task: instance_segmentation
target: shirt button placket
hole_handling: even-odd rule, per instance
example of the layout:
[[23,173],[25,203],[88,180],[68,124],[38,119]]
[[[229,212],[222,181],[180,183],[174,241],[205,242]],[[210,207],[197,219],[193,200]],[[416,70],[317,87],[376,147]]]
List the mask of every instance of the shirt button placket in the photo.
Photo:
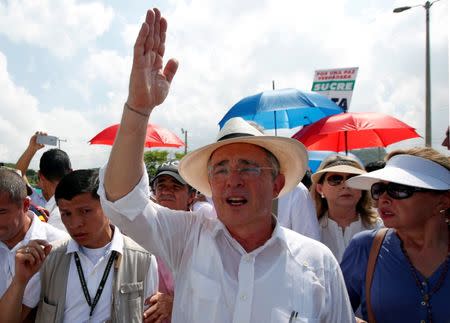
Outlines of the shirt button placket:
[[249,322],[251,318],[252,302],[254,283],[254,257],[250,255],[243,255],[240,262],[239,266],[238,275],[238,280],[239,284],[237,298],[233,320],[233,322]]

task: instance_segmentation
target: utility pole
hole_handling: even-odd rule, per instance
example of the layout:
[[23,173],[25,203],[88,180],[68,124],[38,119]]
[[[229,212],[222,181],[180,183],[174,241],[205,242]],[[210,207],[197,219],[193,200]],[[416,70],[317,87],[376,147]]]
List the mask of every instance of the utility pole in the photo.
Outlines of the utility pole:
[[187,135],[188,131],[186,128],[186,130],[183,128],[181,128],[182,135],[183,134],[184,134],[184,138],[185,148],[184,153],[186,156],[188,147],[188,142]]
[[426,34],[425,43],[425,147],[432,147],[432,142],[431,138],[432,134],[431,109],[431,92],[430,69],[430,52],[429,17],[429,10],[432,5],[436,2],[441,0],[435,0],[431,2],[427,1],[422,5],[408,6],[398,7],[393,10],[394,13],[399,13],[408,10],[412,8],[422,6],[425,10],[426,17],[425,22],[425,30]]
[[68,140],[64,139],[57,138],[58,145],[58,149],[60,149],[60,143],[63,142],[68,142],[66,141]]

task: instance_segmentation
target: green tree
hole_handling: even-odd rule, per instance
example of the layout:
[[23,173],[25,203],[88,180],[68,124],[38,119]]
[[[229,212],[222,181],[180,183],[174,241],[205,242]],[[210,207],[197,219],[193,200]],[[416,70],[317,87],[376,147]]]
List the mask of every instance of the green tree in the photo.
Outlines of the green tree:
[[186,155],[184,152],[179,152],[181,153],[175,153],[175,159],[180,160]]
[[152,150],[150,151],[146,151],[144,154],[144,161],[150,179],[155,176],[158,166],[167,161],[167,159],[169,152],[164,150]]
[[355,150],[350,151],[355,155],[362,161],[363,165],[365,165],[371,162],[377,161],[379,160],[383,160],[386,154],[386,152],[385,148],[379,147],[381,148],[367,148]]
[[30,185],[35,186],[37,185],[38,177],[37,173],[36,171],[32,169],[28,169],[26,172],[26,176]]

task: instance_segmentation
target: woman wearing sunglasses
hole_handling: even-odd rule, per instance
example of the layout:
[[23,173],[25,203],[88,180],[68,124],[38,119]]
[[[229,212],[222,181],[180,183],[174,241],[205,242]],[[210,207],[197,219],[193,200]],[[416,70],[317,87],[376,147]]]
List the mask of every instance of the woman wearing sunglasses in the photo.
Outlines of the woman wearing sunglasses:
[[[373,199],[378,201],[378,211],[388,230],[385,236],[380,235],[381,249],[370,252],[376,234],[376,230],[364,232],[355,236],[345,252],[341,265],[351,302],[354,310],[361,304],[363,320],[368,320],[369,312],[374,313],[370,322],[450,322],[450,241],[449,237],[450,181],[450,159],[430,148],[416,148],[408,150],[392,152],[389,156],[385,168],[349,179],[347,183],[349,186],[370,191]],[[369,262],[369,253],[374,255],[375,262]],[[366,284],[370,289],[368,302],[366,295]],[[366,276],[373,278],[366,281]]]
[[345,249],[354,235],[361,231],[376,228],[382,226],[382,222],[378,217],[375,210],[371,207],[372,204],[368,192],[350,188],[345,182],[349,178],[358,175],[366,173],[363,167],[356,159],[347,156],[333,155],[323,161],[316,172],[312,176],[312,180],[313,184],[310,189],[316,207],[320,228],[321,242],[328,246],[340,263]]

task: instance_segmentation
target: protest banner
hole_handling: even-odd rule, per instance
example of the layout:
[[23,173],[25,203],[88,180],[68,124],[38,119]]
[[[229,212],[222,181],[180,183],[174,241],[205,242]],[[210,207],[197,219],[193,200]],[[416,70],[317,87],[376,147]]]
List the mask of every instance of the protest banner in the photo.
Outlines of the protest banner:
[[350,68],[342,68],[332,69],[316,70],[315,73],[312,87],[312,91],[317,92],[329,98],[342,108],[346,112],[348,111],[353,91],[358,70],[358,67],[352,67]]

